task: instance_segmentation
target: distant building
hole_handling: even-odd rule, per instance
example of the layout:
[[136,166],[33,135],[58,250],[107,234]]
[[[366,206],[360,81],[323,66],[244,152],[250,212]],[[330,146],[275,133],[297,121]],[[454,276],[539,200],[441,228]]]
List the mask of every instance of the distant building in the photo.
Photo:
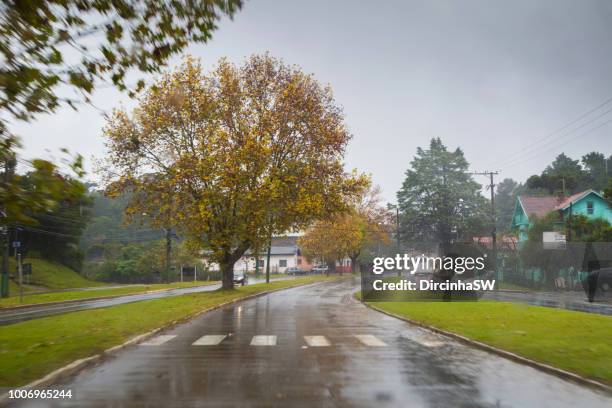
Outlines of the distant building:
[[[292,235],[273,237],[270,254],[270,269],[271,273],[286,273],[287,269],[295,267],[308,271],[310,271],[316,264],[304,257],[301,250],[298,245],[298,240],[301,235],[300,233]],[[234,271],[247,272],[255,271],[256,267],[256,261],[255,254],[249,249],[234,265]],[[345,258],[336,262],[336,271],[349,272],[351,269],[350,258]],[[258,256],[259,271],[263,273],[266,269],[267,248],[262,248]],[[207,260],[203,255],[203,264],[204,270],[216,272],[220,270],[218,264]]]
[[593,190],[587,190],[568,197],[544,196],[539,197],[531,196],[519,196],[516,201],[515,208],[512,219],[512,228],[518,230],[519,243],[527,240],[528,236],[528,232],[536,218],[542,218],[551,212],[556,211],[560,213],[565,220],[570,215],[570,206],[572,215],[582,215],[590,219],[595,219],[599,218],[607,220],[612,225],[612,210],[607,202],[600,193]]
[[[312,269],[314,265],[312,264],[302,255],[297,243],[299,235],[290,235],[292,236],[273,237],[270,254],[270,271],[273,273],[285,273],[288,268],[297,267],[306,270]],[[239,271],[252,271],[256,269],[255,260],[255,255],[250,250],[234,265],[234,270]],[[258,254],[259,272],[264,272],[266,268],[267,249],[265,248]]]
[[[517,238],[513,236],[508,235],[496,236],[496,244],[498,250],[504,250],[515,251],[517,248]],[[473,237],[473,242],[487,249],[492,249],[492,236],[481,236],[479,237]]]

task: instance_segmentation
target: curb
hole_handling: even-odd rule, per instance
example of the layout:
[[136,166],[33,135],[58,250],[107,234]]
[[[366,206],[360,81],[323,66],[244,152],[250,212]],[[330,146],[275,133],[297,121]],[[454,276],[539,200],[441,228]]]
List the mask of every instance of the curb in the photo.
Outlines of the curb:
[[[122,297],[156,293],[161,292],[179,289],[185,289],[179,287],[177,288],[171,288],[152,290],[147,291],[105,296],[60,301],[36,303],[20,305],[9,307],[0,307],[0,314],[6,312],[14,311],[45,306],[53,306],[91,301],[104,300]],[[210,286],[216,283],[211,283],[213,284],[190,286],[184,288],[193,288]]]
[[511,352],[477,341],[455,333],[436,328],[391,312],[389,312],[367,303],[361,302],[365,306],[384,314],[407,322],[411,324],[457,340],[463,343],[500,356],[532,367],[556,376],[565,379],[584,385],[599,389],[612,395],[612,387],[604,383],[584,377],[580,375],[543,363],[538,362]]
[[[334,281],[325,281],[323,282],[316,282],[276,289],[249,295],[219,304],[182,317],[150,331],[136,336],[120,344],[107,349],[98,354],[85,358],[76,360],[50,373],[39,379],[22,386],[14,387],[11,389],[21,389],[26,390],[46,387],[62,379],[67,378],[73,375],[87,367],[95,364],[107,357],[129,346],[136,344],[149,338],[159,332],[173,327],[179,324],[183,323],[203,314],[226,306],[235,303],[270,294],[276,292],[301,287],[313,286],[328,283]],[[6,406],[12,402],[18,402],[10,399],[8,392],[0,394],[0,407]]]

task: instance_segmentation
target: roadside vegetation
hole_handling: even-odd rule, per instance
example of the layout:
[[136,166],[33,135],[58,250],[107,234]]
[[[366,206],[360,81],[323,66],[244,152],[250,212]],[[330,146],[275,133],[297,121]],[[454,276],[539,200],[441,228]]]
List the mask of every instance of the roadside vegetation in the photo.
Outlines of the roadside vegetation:
[[18,286],[14,290],[14,296],[7,298],[0,299],[0,308],[6,308],[25,305],[43,304],[45,303],[78,300],[82,300],[114,296],[118,296],[142,293],[153,291],[165,290],[177,288],[212,285],[219,282],[212,281],[208,282],[203,281],[177,282],[166,284],[146,284],[128,285],[121,287],[112,287],[107,289],[103,287],[99,288],[93,288],[85,290],[52,292],[50,293],[32,293],[24,294],[23,302],[20,301],[18,294]]
[[370,305],[429,326],[455,333],[492,346],[599,381],[612,385],[612,349],[610,345],[610,333],[612,333],[612,317],[595,314],[504,302],[483,301],[479,302],[375,302]]
[[[32,268],[33,272],[31,276],[30,285],[30,290],[37,290],[41,289],[46,290],[80,288],[99,286],[105,285],[104,283],[94,281],[87,279],[80,275],[72,269],[66,266],[56,262],[39,258],[26,258],[24,262],[32,264]],[[16,270],[16,264],[12,258],[9,262],[9,268],[12,272]],[[11,295],[18,295],[18,286],[15,285]]]
[[226,302],[237,300],[247,296],[273,290],[338,279],[338,277],[311,276],[302,278],[272,282],[268,284],[255,284],[234,289],[192,294],[128,304],[107,308],[76,312],[19,323],[3,327],[0,333],[0,353],[3,357],[0,367],[0,387],[14,387],[24,385],[49,373],[75,360],[84,358],[100,353],[109,348],[120,344],[137,335],[171,323]]

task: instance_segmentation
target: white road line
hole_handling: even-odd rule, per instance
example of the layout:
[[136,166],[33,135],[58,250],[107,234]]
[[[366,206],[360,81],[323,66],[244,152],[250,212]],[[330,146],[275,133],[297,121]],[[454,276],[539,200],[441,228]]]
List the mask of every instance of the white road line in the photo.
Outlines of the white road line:
[[193,343],[191,344],[194,346],[211,346],[220,344],[227,336],[225,335],[204,335]]
[[325,336],[317,335],[313,336],[304,336],[304,338],[309,347],[322,347],[331,346],[331,344]]
[[152,338],[144,342],[140,343],[140,345],[145,346],[156,346],[161,345],[171,340],[176,337],[178,336],[176,335],[159,335],[157,336]]
[[374,347],[380,347],[387,346],[387,344],[373,335],[354,335],[361,343],[367,346]]
[[250,345],[253,346],[275,346],[276,344],[277,337],[274,335],[255,335],[252,339]]

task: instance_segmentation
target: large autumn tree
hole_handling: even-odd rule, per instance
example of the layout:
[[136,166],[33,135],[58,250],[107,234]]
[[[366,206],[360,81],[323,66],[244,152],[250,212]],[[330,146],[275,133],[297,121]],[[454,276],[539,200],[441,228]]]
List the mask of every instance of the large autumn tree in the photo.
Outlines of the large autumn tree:
[[264,247],[271,233],[303,228],[316,219],[344,210],[349,202],[365,185],[364,177],[344,172],[343,158],[350,136],[345,126],[342,110],[335,104],[330,87],[322,87],[313,77],[268,55],[250,57],[241,67],[222,59],[211,72],[205,72],[198,61],[187,59],[179,69],[162,77],[140,100],[139,106],[130,114],[122,110],[115,111],[105,128],[108,150],[109,193],[117,194],[130,190],[132,199],[127,208],[128,214],[149,214],[152,223],[162,226],[170,222],[204,250],[208,259],[219,264],[223,274],[223,287],[233,288],[233,265],[247,249]]

